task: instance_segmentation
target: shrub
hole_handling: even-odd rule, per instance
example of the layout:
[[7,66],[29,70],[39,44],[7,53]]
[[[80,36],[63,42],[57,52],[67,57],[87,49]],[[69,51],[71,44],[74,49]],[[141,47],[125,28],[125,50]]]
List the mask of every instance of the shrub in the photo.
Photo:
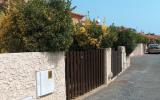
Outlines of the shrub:
[[133,49],[134,50],[136,46],[136,31],[133,29],[129,28],[119,27],[118,30],[117,34],[119,35],[117,35],[118,37],[118,38],[116,42],[114,42],[113,47],[116,48],[119,46],[125,46],[126,48],[126,52],[128,56],[131,52],[132,54]]
[[92,49],[96,49],[100,48],[101,43],[103,35],[105,35],[105,29],[106,29],[104,25],[102,29],[102,26],[101,25],[97,25],[96,21],[95,20],[91,21],[87,19],[86,22],[88,23],[89,21],[89,24],[87,24],[83,25],[79,23],[76,25],[75,26],[75,34],[73,36],[74,40],[72,45],[70,49],[73,50],[85,50]]
[[122,26],[122,27],[113,26],[115,25],[113,23],[108,29],[108,34],[103,38],[101,46],[103,48],[107,48],[112,47],[110,48],[118,49],[118,46],[125,46],[126,50],[127,56],[131,54],[129,53],[132,53],[136,46],[137,42],[137,33],[135,29],[127,28]]
[[116,42],[118,38],[117,34],[118,36],[117,32],[117,28],[118,27],[114,26],[114,24],[110,26],[107,31],[108,34],[103,37],[101,45],[101,48],[106,48],[113,47],[114,42]]
[[156,41],[156,43],[160,44],[160,38],[157,38]]
[[3,34],[1,40],[1,47],[3,47],[3,51],[10,52],[27,52],[25,51],[33,52],[56,51],[60,51],[67,50],[70,46],[72,42],[72,35],[73,31],[72,20],[69,13],[70,9],[71,2],[69,1],[65,2],[62,0],[30,0],[27,3],[15,2],[11,5],[10,9],[7,10],[5,16],[1,17],[0,26],[0,34]]
[[145,43],[145,44],[149,43],[149,39],[145,36],[141,34],[137,34],[136,37],[136,42],[139,43]]

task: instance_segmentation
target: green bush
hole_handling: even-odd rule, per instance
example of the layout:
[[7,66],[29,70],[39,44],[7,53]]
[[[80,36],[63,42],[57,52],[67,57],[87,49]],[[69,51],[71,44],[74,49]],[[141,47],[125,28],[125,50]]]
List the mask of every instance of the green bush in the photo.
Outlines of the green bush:
[[141,34],[136,34],[136,42],[139,43],[143,43],[147,44],[149,41],[149,39],[143,35]]
[[72,42],[72,38],[73,30],[72,20],[69,13],[71,4],[70,0],[66,2],[62,0],[30,0],[27,3],[15,2],[10,5],[10,9],[8,9],[4,12],[6,12],[5,16],[0,18],[1,19],[0,24],[1,44],[1,52],[33,52],[56,51],[60,51],[67,50],[70,46]]
[[119,46],[125,46],[126,50],[127,57],[130,53],[132,53],[136,46],[136,31],[134,29],[122,27],[119,27],[117,32],[118,36],[117,34],[118,38],[116,42],[114,42],[113,47],[116,48]]
[[118,38],[117,34],[118,36],[117,31],[117,27],[113,25],[112,25],[108,28],[107,33],[107,35],[103,37],[101,45],[101,48],[106,48],[113,47],[114,42],[116,42]]
[[137,33],[136,30],[130,28],[120,27],[114,26],[114,24],[112,24],[108,29],[108,34],[103,38],[101,46],[103,48],[109,48],[109,47],[117,49],[119,45],[120,46],[125,46],[126,50],[127,56],[131,53],[132,53],[136,46],[137,41],[136,38],[137,35],[135,34]]
[[96,49],[100,48],[102,37],[103,36],[102,27],[101,25],[97,25],[96,21],[95,20],[91,21],[90,21],[88,26],[87,24],[83,25],[79,23],[76,25],[75,26],[75,34],[73,34],[73,38],[74,40],[72,45],[70,49],[73,50],[85,50],[92,49]]
[[160,38],[157,38],[156,41],[156,43],[160,44]]

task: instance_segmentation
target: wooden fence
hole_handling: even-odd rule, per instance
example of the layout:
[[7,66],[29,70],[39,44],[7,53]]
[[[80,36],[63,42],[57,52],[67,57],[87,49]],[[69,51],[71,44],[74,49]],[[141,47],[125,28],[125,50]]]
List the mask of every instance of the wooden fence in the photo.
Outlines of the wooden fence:
[[67,100],[69,100],[82,95],[85,93],[90,91],[104,84],[105,80],[105,76],[104,57],[104,50],[102,49],[98,50],[84,51],[71,51],[66,53],[66,86]]
[[121,62],[122,64],[121,59],[121,52],[117,51],[119,50],[112,49],[111,60],[111,69],[113,74],[113,78],[119,74],[122,70],[122,69]]

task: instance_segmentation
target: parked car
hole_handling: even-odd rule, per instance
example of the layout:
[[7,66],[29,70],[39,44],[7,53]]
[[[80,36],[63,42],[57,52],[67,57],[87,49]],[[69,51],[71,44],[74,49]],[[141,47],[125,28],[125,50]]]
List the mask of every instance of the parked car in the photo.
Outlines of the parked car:
[[148,46],[148,50],[146,51],[150,54],[151,53],[160,53],[160,45],[158,44],[149,44]]

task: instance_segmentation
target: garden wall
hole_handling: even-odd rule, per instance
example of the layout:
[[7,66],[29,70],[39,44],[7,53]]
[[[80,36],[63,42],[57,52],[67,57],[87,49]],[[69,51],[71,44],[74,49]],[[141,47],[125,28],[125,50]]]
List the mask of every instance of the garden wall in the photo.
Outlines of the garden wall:
[[[30,53],[10,53],[0,54],[0,100],[64,100],[66,99],[65,80],[65,56],[63,52],[51,53],[46,53],[32,52]],[[37,91],[36,84],[37,86],[36,80],[37,82],[36,73],[38,71],[50,70],[52,69],[53,70],[53,74],[55,86],[54,92],[45,96],[39,97],[37,97]]]
[[141,43],[137,45],[137,46],[130,56],[133,56],[131,57],[136,56],[142,56],[146,53],[145,52],[144,44]]
[[124,46],[119,46],[117,51],[113,51],[118,53],[116,54],[118,55],[114,55],[112,54],[113,52],[111,48],[106,48],[105,51],[105,56],[104,54],[105,60],[105,65],[104,63],[105,67],[105,83],[108,84],[113,80],[111,79],[115,76],[112,74],[116,73],[114,72],[115,70],[117,74],[116,77],[119,73],[118,71],[117,73],[118,68],[119,70],[121,69],[120,73],[124,71],[125,70],[129,67],[130,67],[130,55],[128,58],[126,55],[126,51]]

